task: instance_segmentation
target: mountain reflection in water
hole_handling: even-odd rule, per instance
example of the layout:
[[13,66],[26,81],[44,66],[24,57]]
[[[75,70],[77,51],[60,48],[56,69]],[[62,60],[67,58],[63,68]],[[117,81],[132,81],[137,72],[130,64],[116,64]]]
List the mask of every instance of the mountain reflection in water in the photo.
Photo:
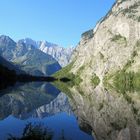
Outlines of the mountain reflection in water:
[[7,139],[9,134],[12,134],[12,136],[20,137],[21,136],[26,125],[31,122],[32,123],[40,123],[49,128],[53,131],[53,140],[58,140],[63,132],[66,139],[75,140],[79,139],[82,140],[92,140],[92,136],[86,133],[79,128],[77,120],[74,114],[73,113],[67,97],[67,96],[55,87],[52,85],[48,83],[39,83],[31,82],[33,83],[21,84],[20,86],[19,82],[16,86],[1,91],[0,104],[0,136],[1,140],[3,140]]
[[91,87],[93,86],[74,87],[70,89],[72,94],[71,93],[72,97],[69,100],[70,103],[74,111],[74,113],[78,118],[79,125],[83,128],[84,126],[88,126],[88,128],[90,128],[95,139],[100,140],[140,140],[140,92],[131,92],[119,93],[113,89],[108,89],[104,88],[101,84],[95,88]]

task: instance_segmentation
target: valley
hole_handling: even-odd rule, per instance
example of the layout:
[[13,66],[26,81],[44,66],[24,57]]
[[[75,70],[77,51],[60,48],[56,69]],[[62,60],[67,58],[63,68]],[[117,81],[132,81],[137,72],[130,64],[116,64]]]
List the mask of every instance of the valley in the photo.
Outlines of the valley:
[[[0,125],[0,131],[3,131],[3,139],[7,138],[7,133],[12,134],[13,138],[19,137],[19,139],[30,137],[30,131],[27,136],[21,133],[25,131],[24,128],[28,130],[26,126],[37,130],[31,137],[37,136],[42,137],[42,132],[48,136],[45,132],[43,128],[51,128],[53,134],[49,138],[53,140],[63,139],[80,140],[140,140],[140,0],[116,0],[106,15],[98,21],[95,27],[81,34],[81,38],[75,47],[70,47],[64,48],[59,45],[45,41],[36,41],[29,38],[21,39],[16,42],[8,36],[2,35],[0,37],[0,107],[1,111],[0,116],[1,120]],[[20,135],[16,134],[16,129],[10,126],[11,129],[3,130],[4,123],[8,129],[8,122],[12,123],[13,120],[20,130]],[[42,129],[42,125],[38,125],[40,123],[45,124]],[[28,122],[32,122],[27,125],[24,124]],[[37,126],[33,123],[37,121]]]

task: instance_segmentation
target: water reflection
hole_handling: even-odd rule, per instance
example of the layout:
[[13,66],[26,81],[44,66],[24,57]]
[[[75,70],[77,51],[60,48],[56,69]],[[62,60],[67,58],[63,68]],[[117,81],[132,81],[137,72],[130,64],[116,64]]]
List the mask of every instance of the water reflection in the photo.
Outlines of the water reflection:
[[8,138],[8,134],[13,134],[11,135],[19,137],[21,136],[26,124],[30,122],[35,123],[41,123],[52,130],[54,135],[53,136],[53,140],[58,140],[60,137],[63,131],[64,134],[66,139],[77,140],[77,139],[84,140],[92,140],[92,137],[84,132],[80,130],[78,125],[77,120],[71,109],[67,96],[55,87],[48,83],[35,83],[19,84],[20,83],[16,84],[14,88],[9,88],[5,90],[1,91],[0,104],[0,136],[1,140],[4,140]]
[[71,112],[71,108],[69,104],[68,99],[65,94],[61,92],[55,99],[48,104],[46,104],[37,108],[34,110],[28,113],[24,113],[19,117],[22,119],[26,119],[31,117],[36,118],[42,118],[52,116],[58,113],[64,112],[68,114],[69,115],[73,115],[72,110]]
[[70,98],[70,103],[72,107],[74,112],[78,118],[79,125],[84,129],[86,128],[90,131],[92,131],[92,135],[98,140],[139,140],[140,138],[140,93],[138,92],[128,92],[124,94],[119,93],[112,89],[106,89],[102,86],[99,86],[95,88],[84,86],[82,87],[74,87],[70,89],[72,94],[72,98]]
[[[22,116],[22,114],[32,111],[32,110],[37,108],[40,106],[48,103],[57,97],[57,96],[60,92],[59,90],[50,84],[36,83],[27,83],[29,84],[19,85],[18,85],[12,89],[10,88],[9,90],[3,91],[2,92],[3,96],[0,97],[0,119],[3,119],[10,115],[12,115],[16,117],[18,117]],[[5,93],[5,94],[3,93],[4,91]]]

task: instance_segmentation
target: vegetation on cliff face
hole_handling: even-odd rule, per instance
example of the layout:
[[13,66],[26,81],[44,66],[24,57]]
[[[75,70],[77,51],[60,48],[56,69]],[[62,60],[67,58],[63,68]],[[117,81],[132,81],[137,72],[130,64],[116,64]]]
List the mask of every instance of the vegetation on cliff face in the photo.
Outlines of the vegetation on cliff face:
[[133,4],[134,5],[129,6],[123,10],[123,14],[129,18],[130,18],[136,21],[140,22],[139,10],[138,9],[140,5],[140,1],[137,2]]
[[118,35],[114,35],[111,39],[112,42],[115,42],[119,44],[123,44],[127,45],[127,42],[126,37],[123,36],[119,34]]
[[140,85],[139,87],[140,83],[140,72],[132,72],[118,71],[114,76],[113,83],[116,90],[119,91],[123,93],[127,91],[131,91],[129,92],[136,91],[140,91]]
[[71,80],[68,82],[69,87],[70,86],[75,85],[79,85],[82,81],[82,80],[77,72],[77,75],[76,75],[69,71],[71,70],[74,63],[75,62],[71,62],[70,64],[59,71],[57,72],[53,75],[54,77],[59,79],[63,78],[67,78]]
[[91,79],[92,84],[93,82],[93,84],[95,88],[98,84],[99,86],[100,81],[99,77],[95,74],[94,74]]
[[140,91],[140,86],[139,88],[140,82],[140,73],[139,68],[135,73],[135,69],[132,68],[132,66],[136,64],[136,58],[140,57],[139,56],[139,50],[140,44],[139,40],[137,41],[136,42],[136,43],[132,52],[129,61],[128,59],[125,65],[124,65],[122,69],[118,70],[115,72],[109,73],[111,74],[106,74],[104,78],[104,85],[108,86],[108,85],[114,88],[118,91],[122,93],[126,92],[127,91],[131,92],[132,91]]

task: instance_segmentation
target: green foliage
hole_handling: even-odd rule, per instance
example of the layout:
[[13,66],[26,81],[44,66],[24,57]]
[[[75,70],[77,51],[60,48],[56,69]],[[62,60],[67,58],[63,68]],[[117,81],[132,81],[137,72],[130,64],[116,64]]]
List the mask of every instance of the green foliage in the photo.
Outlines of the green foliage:
[[125,37],[120,35],[119,33],[118,35],[114,35],[112,39],[111,37],[111,41],[114,42],[121,43],[125,43],[126,45],[127,41]]
[[137,40],[136,45],[137,49],[138,48],[140,47],[140,40]]
[[94,74],[91,79],[92,84],[93,82],[93,84],[95,88],[98,84],[99,86],[100,81],[99,77],[95,74]]
[[113,79],[114,73],[110,74],[106,73],[103,79],[103,83],[105,87],[112,88],[112,86],[109,82],[110,79]]
[[[103,80],[105,86],[108,87],[112,87],[109,83],[110,82],[108,82],[111,78],[114,84],[113,84],[113,88],[114,87],[122,92],[122,93],[126,91],[126,90],[129,91],[130,91],[135,88],[138,89],[138,83],[140,83],[140,78],[138,78],[139,76],[139,72],[137,73],[131,72],[127,72],[128,68],[130,68],[133,63],[135,62],[134,59],[137,55],[138,57],[138,54],[136,50],[134,50],[131,55],[130,61],[129,59],[125,65],[124,65],[123,69],[118,71],[114,73],[108,74],[106,74]],[[136,46],[137,47],[139,47],[140,45],[140,41],[137,41]]]
[[129,7],[123,10],[123,14],[129,13],[133,13],[137,12],[137,8],[140,6],[140,2],[135,3],[134,5],[132,5]]
[[131,66],[134,61],[135,60],[128,60],[126,64],[123,69],[123,71],[125,71]]
[[125,93],[127,89],[127,92],[129,90],[130,91],[132,87],[133,83],[132,85],[133,77],[133,73],[129,72],[131,73],[127,73],[124,71],[120,71],[116,72],[114,76],[113,83],[115,88],[118,92]]
[[52,83],[53,85],[66,94],[69,98],[73,98],[71,95],[71,90],[70,92],[69,87],[73,86],[72,85],[71,82],[63,83],[65,82],[56,81]]
[[140,22],[140,16],[138,14],[138,9],[140,5],[140,2],[136,2],[136,3],[133,4],[135,5],[132,5],[123,10],[122,13],[125,15],[127,15],[127,17],[139,22]]
[[71,62],[71,63],[59,71],[52,75],[57,78],[67,77],[70,78],[69,76],[71,75],[69,75],[71,68],[72,70],[72,67],[74,63],[75,62]]
[[115,82],[113,82],[115,89],[116,87],[116,90],[122,93],[125,93],[127,91],[140,91],[140,85],[139,87],[140,83],[140,72],[135,73],[133,72],[126,72],[122,70],[123,71],[119,71],[115,73],[113,81]]
[[66,77],[66,78],[70,79],[70,82],[67,82],[67,85],[71,86],[75,85],[79,85],[82,81],[82,79],[80,77],[81,71],[85,68],[83,66],[79,69],[78,73],[75,75],[71,72],[69,71],[71,70],[74,63],[73,61],[71,64],[70,62],[70,64],[59,71],[57,72],[53,75],[54,77],[59,79],[62,78]]

